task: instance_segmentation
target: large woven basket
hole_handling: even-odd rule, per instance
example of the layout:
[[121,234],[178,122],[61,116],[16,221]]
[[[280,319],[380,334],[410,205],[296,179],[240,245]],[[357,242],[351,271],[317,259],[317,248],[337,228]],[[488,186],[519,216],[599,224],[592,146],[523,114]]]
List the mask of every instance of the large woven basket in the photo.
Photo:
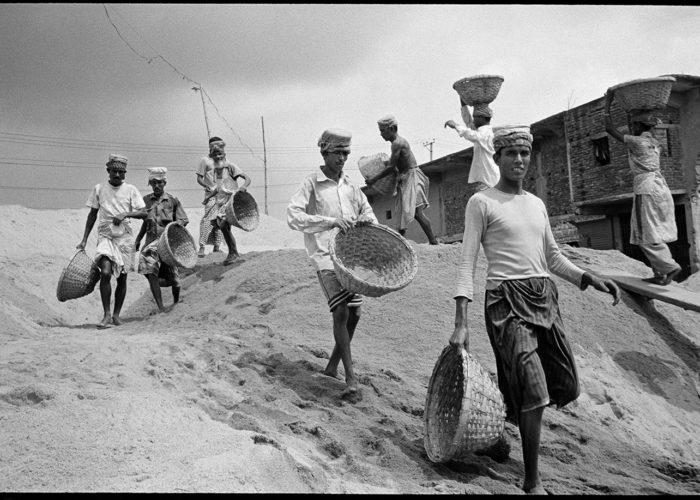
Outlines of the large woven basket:
[[99,268],[95,264],[88,256],[84,250],[79,250],[71,259],[67,266],[64,268],[59,278],[56,292],[58,301],[62,302],[68,300],[82,297],[91,293],[100,278]]
[[628,112],[635,110],[663,108],[668,102],[675,78],[670,76],[634,80],[613,86],[609,89],[614,91],[614,97],[618,104]]
[[407,240],[394,230],[382,225],[371,224],[356,226],[343,233],[337,230],[331,235],[329,247],[330,254],[338,280],[345,289],[351,292],[373,297],[378,297],[405,287],[414,279],[417,271],[417,258],[415,252]]
[[[363,156],[358,160],[358,166],[361,173],[365,179],[371,179],[382,173],[388,169],[394,168],[383,163],[389,160],[389,156],[385,153],[378,153],[373,155]],[[380,194],[393,194],[396,188],[397,180],[396,174],[392,173],[373,183],[372,188]]]
[[171,222],[165,228],[158,241],[157,246],[158,254],[162,261],[171,266],[178,267],[193,268],[197,262],[197,249],[195,241],[193,237],[186,228],[175,222]]
[[246,191],[238,190],[230,198],[225,206],[227,219],[230,224],[239,228],[245,231],[252,231],[258,227],[260,218],[256,201],[251,194]]
[[465,103],[472,106],[479,104],[487,104],[493,101],[497,97],[504,79],[501,75],[476,75],[458,80],[453,84],[453,88],[460,96]]
[[496,443],[504,430],[505,416],[505,408],[501,393],[482,366],[463,348],[458,348],[448,345],[442,352],[435,366],[429,383],[424,414],[424,445],[428,456],[432,462],[443,462],[459,459],[475,451],[486,448]]

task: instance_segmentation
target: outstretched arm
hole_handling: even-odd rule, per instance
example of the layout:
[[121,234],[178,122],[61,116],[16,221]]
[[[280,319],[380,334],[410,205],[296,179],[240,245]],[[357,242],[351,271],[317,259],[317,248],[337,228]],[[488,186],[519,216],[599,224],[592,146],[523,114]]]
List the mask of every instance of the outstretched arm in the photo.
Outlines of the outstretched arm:
[[613,93],[609,88],[606,93],[605,110],[604,112],[606,132],[614,138],[620,142],[624,142],[624,137],[613,125],[610,113],[611,104],[613,99]]
[[620,298],[620,291],[617,285],[612,280],[606,279],[602,279],[589,271],[585,271],[581,279],[581,289],[585,290],[588,286],[592,286],[596,289],[603,292],[611,294],[613,297],[613,306],[618,305]]

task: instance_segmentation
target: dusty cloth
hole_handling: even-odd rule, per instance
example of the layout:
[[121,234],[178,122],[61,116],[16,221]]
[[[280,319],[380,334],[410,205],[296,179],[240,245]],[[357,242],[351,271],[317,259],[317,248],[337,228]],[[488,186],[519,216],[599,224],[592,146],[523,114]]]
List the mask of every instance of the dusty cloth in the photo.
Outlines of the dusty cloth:
[[660,145],[650,132],[646,131],[638,136],[624,134],[624,142],[628,149],[629,166],[634,176],[633,190],[635,195],[633,201],[631,221],[630,243],[638,245],[649,243],[672,242],[677,240],[677,229],[675,221],[675,210],[672,195],[663,176],[660,171]]
[[204,208],[204,213],[200,223],[199,240],[199,245],[201,246],[209,244],[219,247],[223,241],[223,235],[218,227],[211,221],[215,219],[219,209],[215,198],[210,198],[207,202]]
[[[217,194],[206,203],[208,208],[210,200],[214,200],[215,206],[209,209],[205,209],[205,217],[209,217],[210,225],[217,221],[221,221],[225,219],[225,206],[229,199],[235,192],[238,189],[237,178],[243,176],[243,171],[236,165],[225,159],[221,162],[216,162],[212,159],[208,157],[203,157],[196,174],[203,176],[204,182],[218,190]],[[205,199],[207,194],[205,191]]]
[[385,115],[377,121],[379,127],[383,127],[398,126],[398,124],[397,120],[394,115]]
[[673,271],[682,267],[674,260],[667,244],[663,242],[658,243],[643,243],[638,245],[649,261],[652,268],[656,276],[664,276],[672,271]]
[[398,227],[401,230],[406,229],[410,223],[414,220],[416,208],[427,208],[429,205],[428,197],[429,189],[429,178],[417,167],[412,167],[404,174],[400,176],[397,185],[397,195],[395,199],[394,213],[397,214],[399,220]]
[[[97,264],[102,257],[106,257],[112,261],[112,272],[113,276],[117,277],[121,274],[126,274],[131,270],[134,247],[134,239],[130,228],[124,227],[123,231],[119,231],[113,224],[107,221],[104,221],[98,224],[96,251],[94,260]],[[120,226],[124,225],[123,221]]]
[[329,178],[320,170],[306,176],[303,182],[293,195],[287,208],[287,223],[290,228],[304,233],[304,242],[307,253],[316,271],[324,269],[334,270],[329,251],[329,243],[334,222],[336,218],[349,219],[355,221],[361,216],[371,219],[375,223],[379,223],[364,193],[350,181],[349,177],[343,173],[338,182]]
[[318,279],[325,297],[326,297],[330,312],[332,312],[340,305],[346,303],[348,307],[360,307],[363,303],[363,299],[361,295],[350,292],[344,289],[338,280],[335,271],[326,269],[317,271]]
[[485,323],[496,360],[498,383],[508,409],[518,414],[554,403],[560,408],[577,398],[580,390],[573,353],[565,336],[558,306],[558,292],[555,284],[550,278],[529,278],[531,279],[503,281],[496,289],[485,291]]
[[520,145],[532,147],[533,137],[530,132],[530,127],[527,125],[506,125],[494,127],[494,149],[497,151],[503,147],[512,146],[520,146]]
[[177,267],[170,266],[162,261],[158,253],[157,245],[159,240],[155,240],[142,249],[139,257],[138,268],[138,273],[143,275],[152,274],[157,275],[162,282],[162,286],[180,286],[180,282],[179,271]]
[[341,129],[328,129],[324,131],[319,139],[317,144],[320,148],[321,152],[331,152],[344,151],[349,153],[350,149],[352,134],[348,131]]

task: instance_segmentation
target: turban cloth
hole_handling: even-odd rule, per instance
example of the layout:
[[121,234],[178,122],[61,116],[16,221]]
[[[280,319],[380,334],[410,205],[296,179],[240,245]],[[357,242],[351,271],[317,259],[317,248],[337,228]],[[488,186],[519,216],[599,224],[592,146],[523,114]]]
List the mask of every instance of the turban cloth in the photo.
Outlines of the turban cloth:
[[634,110],[630,112],[630,118],[632,122],[638,122],[648,126],[654,127],[660,124],[661,120],[654,116],[651,111],[647,110]]
[[148,179],[149,181],[154,179],[157,180],[167,180],[167,168],[163,167],[153,167],[148,169],[149,175]]
[[530,127],[526,125],[510,126],[504,126],[494,127],[494,149],[497,151],[503,147],[514,146],[526,146],[530,148],[532,147],[533,137],[530,133]]
[[127,163],[127,158],[124,156],[116,154],[110,154],[107,161],[106,165],[109,166],[113,166],[113,167],[126,169]]
[[345,151],[349,153],[350,151],[351,138],[352,136],[350,132],[340,129],[327,129],[322,134],[318,141],[318,145],[321,149],[321,153],[330,152]]
[[220,150],[222,151],[226,144],[223,140],[214,140],[216,141],[211,141],[209,144],[209,148],[211,154],[214,150]]
[[398,123],[394,115],[386,115],[378,120],[377,122],[379,126],[381,128],[393,126],[398,126]]
[[480,104],[475,104],[474,107],[473,116],[479,116],[491,118],[493,113],[492,112],[491,108],[485,103],[478,103]]

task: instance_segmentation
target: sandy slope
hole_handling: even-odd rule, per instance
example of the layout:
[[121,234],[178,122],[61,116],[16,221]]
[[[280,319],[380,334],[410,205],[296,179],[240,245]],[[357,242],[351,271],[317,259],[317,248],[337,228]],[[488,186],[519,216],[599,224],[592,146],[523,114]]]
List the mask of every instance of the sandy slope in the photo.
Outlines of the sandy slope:
[[[267,217],[254,233],[235,232],[244,260],[233,266],[221,267],[224,254],[208,254],[183,280],[182,303],[166,314],[157,315],[144,277],[130,274],[124,325],[101,332],[93,327],[100,316],[99,293],[60,304],[55,297],[56,280],[81,236],[87,210],[39,211],[7,206],[0,208],[0,399],[0,491],[186,491],[287,492],[517,493],[523,467],[517,429],[506,425],[512,449],[506,463],[475,455],[464,462],[436,465],[428,460],[422,447],[423,408],[428,380],[434,363],[451,332],[454,310],[451,294],[460,245],[415,245],[421,267],[411,286],[381,298],[367,299],[353,348],[364,399],[353,405],[339,398],[344,383],[319,375],[333,346],[329,317],[315,276],[302,249],[301,234],[289,231],[283,222]],[[541,463],[545,487],[553,493],[700,493],[699,314],[625,294],[619,306],[611,307],[609,297],[594,291],[583,292],[557,278],[563,319],[578,361],[583,395],[562,411],[546,410]],[[617,252],[566,248],[567,256],[582,266],[648,275],[649,269]],[[470,308],[472,352],[492,372],[495,363],[483,328],[483,298],[478,296]],[[201,210],[189,210],[191,231],[196,237]],[[485,263],[480,261],[475,286],[483,286]],[[682,286],[700,292],[697,274]]]

